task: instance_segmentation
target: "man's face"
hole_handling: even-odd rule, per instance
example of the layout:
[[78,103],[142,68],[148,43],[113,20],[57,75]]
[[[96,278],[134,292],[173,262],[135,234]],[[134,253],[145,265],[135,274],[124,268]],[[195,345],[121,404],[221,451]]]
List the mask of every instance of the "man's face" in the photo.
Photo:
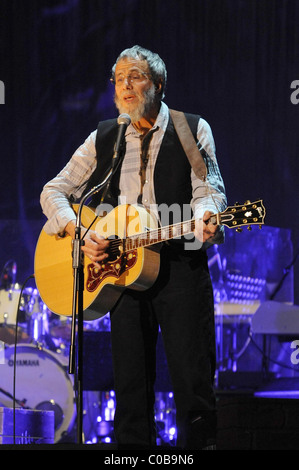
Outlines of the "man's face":
[[132,122],[136,122],[150,114],[152,109],[155,105],[155,88],[150,75],[146,60],[142,60],[130,58],[126,58],[118,61],[115,70],[115,103],[120,113],[126,113],[130,115]]

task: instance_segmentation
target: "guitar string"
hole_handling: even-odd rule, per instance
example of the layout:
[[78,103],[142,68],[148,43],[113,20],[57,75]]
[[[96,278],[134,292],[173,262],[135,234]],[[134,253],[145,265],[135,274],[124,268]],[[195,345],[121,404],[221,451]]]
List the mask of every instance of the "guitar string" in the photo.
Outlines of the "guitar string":
[[[110,244],[114,245],[119,245],[124,240],[128,242],[128,241],[132,241],[132,242],[140,240],[145,241],[150,240],[154,240],[158,239],[158,242],[168,238],[169,237],[163,237],[162,239],[160,238],[162,233],[164,232],[170,234],[170,232],[174,233],[174,231],[177,227],[187,225],[192,227],[195,221],[191,219],[191,221],[182,222],[172,225],[156,228],[158,229],[153,229],[148,232],[144,232],[136,234],[124,239],[111,240]],[[182,231],[186,234],[184,230]]]
[[[175,237],[186,234],[191,233],[193,229],[185,231],[183,229],[184,226],[187,226],[191,228],[196,220],[192,219],[188,221],[179,222],[179,223],[150,230],[149,232],[144,232],[132,235],[127,238],[122,238],[112,239],[110,243],[110,250],[108,250],[114,254],[120,253],[119,249],[122,244],[125,248],[121,253],[133,251],[138,248],[162,242]],[[243,212],[243,209],[235,209],[237,210],[233,213],[238,215],[238,214]],[[175,234],[174,230],[178,228],[179,226],[181,230],[179,234]],[[137,246],[128,246],[132,241],[132,244],[137,241],[138,242]],[[221,214],[224,219],[226,215],[229,216],[232,214]],[[169,236],[164,236],[161,238],[162,233]],[[141,241],[146,243],[140,244]]]
[[[95,222],[98,217],[99,216],[95,216],[94,218],[88,227],[85,233],[83,234],[82,239],[82,241],[89,230],[90,230],[92,226]],[[170,226],[160,227],[160,230],[163,230],[172,227],[172,226],[168,225]],[[185,223],[192,222],[193,218],[191,221],[183,222],[176,224],[172,225],[174,226],[179,225]],[[129,238],[137,237],[141,235],[139,234],[135,234],[137,235],[133,235]],[[154,228],[152,232],[151,230],[151,234],[154,230]],[[146,233],[148,232],[144,232],[142,233]],[[237,210],[236,212],[238,212]]]

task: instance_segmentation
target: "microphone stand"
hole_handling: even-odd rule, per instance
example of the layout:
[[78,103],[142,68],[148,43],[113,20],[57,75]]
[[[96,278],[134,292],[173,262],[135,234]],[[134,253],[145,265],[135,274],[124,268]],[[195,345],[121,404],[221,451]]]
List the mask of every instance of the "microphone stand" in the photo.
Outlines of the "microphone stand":
[[83,413],[83,391],[82,382],[83,374],[82,370],[83,358],[83,304],[84,278],[84,268],[83,264],[84,254],[81,249],[85,242],[81,238],[81,215],[83,206],[87,199],[102,189],[110,180],[113,174],[115,166],[115,159],[107,176],[101,183],[90,190],[82,199],[79,206],[76,218],[75,237],[73,241],[73,288],[72,321],[71,338],[69,362],[69,373],[74,374],[76,362],[76,350],[75,346],[76,340],[76,318],[77,320],[77,393],[77,443],[83,443],[83,425],[82,421]]
[[72,321],[71,338],[69,362],[69,373],[74,374],[76,363],[75,357],[76,319],[77,319],[77,387],[77,443],[83,443],[83,425],[82,421],[83,415],[83,392],[82,381],[83,375],[82,371],[83,359],[83,302],[84,280],[84,265],[83,267],[84,254],[81,249],[84,243],[81,237],[81,215],[83,206],[87,199],[101,190],[106,184],[108,189],[111,179],[121,160],[119,157],[120,155],[121,144],[124,137],[125,131],[131,120],[130,116],[126,114],[121,114],[117,120],[119,127],[110,170],[102,182],[90,190],[82,199],[79,206],[76,218],[75,235],[73,242],[73,288],[72,311]]

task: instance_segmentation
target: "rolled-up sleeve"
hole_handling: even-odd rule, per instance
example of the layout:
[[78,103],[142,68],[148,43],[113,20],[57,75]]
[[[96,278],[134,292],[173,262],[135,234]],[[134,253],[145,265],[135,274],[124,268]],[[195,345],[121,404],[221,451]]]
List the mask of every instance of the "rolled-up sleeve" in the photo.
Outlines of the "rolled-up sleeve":
[[75,219],[76,217],[71,205],[71,201],[79,199],[86,187],[88,181],[96,166],[96,152],[95,145],[96,131],[93,131],[85,141],[75,152],[70,160],[57,176],[48,182],[44,187],[41,193],[40,202],[43,212],[48,219],[43,229],[50,235],[56,234],[63,231],[68,222]]
[[[199,150],[200,150],[207,168],[207,176],[206,181],[203,181],[196,176],[193,170],[191,172],[193,195],[191,203],[195,219],[201,219],[205,211],[216,213],[224,211],[227,205],[227,200],[225,191],[225,187],[218,164],[216,156],[216,149],[211,127],[202,117],[199,121],[197,137]],[[221,228],[215,238],[214,243],[221,243],[223,240],[223,228]]]

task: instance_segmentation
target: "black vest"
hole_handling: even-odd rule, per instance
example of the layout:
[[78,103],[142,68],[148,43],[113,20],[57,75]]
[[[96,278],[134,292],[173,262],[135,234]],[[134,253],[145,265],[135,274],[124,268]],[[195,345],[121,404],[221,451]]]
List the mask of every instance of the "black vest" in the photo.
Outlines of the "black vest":
[[[154,171],[154,183],[156,203],[160,206],[165,204],[169,207],[177,203],[182,209],[184,205],[189,205],[192,197],[192,188],[190,175],[191,169],[189,161],[183,149],[175,130],[170,115],[169,122],[158,154]],[[97,130],[96,144],[97,160],[97,166],[89,180],[84,194],[103,180],[110,170],[118,128],[117,119],[112,119],[99,122]],[[104,202],[116,207],[119,193],[119,180],[122,161],[119,166],[112,179],[107,193],[104,198]],[[197,128],[200,116],[191,114],[185,114],[190,127],[196,141]],[[103,191],[94,195],[89,206],[96,207],[100,204]],[[166,224],[178,222],[178,220],[167,220]],[[125,152],[125,144],[121,153],[123,158]],[[160,213],[161,220],[163,226],[163,214]],[[183,208],[181,211],[183,215]]]

